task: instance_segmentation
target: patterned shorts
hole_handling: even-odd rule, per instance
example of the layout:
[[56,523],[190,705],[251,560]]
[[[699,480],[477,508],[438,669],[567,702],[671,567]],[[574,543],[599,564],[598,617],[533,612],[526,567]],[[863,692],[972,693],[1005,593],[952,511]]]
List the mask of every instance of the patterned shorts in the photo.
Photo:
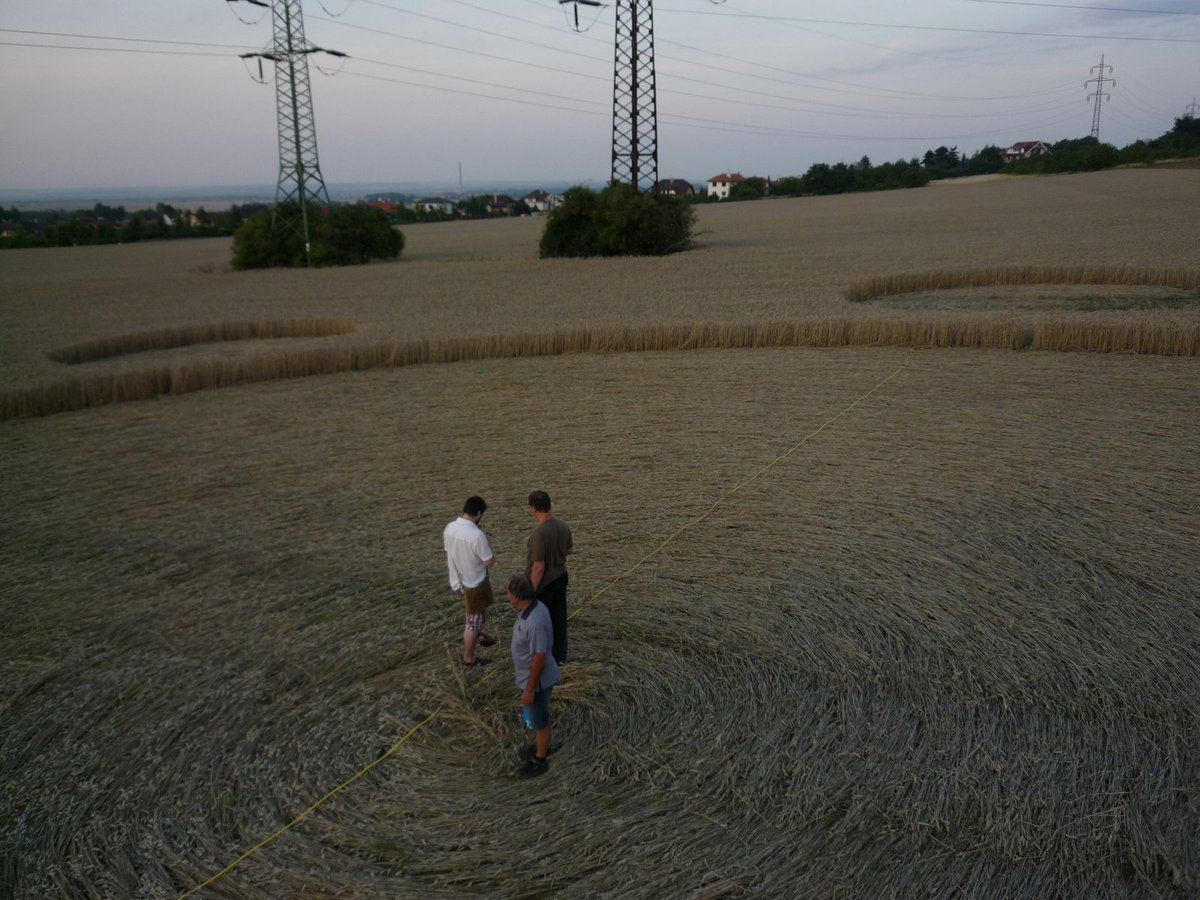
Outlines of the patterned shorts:
[[474,632],[481,633],[485,632],[486,620],[486,611],[482,611],[477,613],[465,613],[465,625],[466,629]]

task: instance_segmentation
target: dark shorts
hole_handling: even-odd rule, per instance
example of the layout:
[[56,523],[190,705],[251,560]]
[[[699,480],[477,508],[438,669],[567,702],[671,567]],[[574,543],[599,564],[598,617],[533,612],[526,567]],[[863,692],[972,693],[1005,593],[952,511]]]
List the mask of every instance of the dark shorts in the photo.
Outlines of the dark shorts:
[[550,715],[549,704],[553,686],[536,691],[533,704],[523,706],[525,721],[531,729],[537,731],[546,728],[550,723]]

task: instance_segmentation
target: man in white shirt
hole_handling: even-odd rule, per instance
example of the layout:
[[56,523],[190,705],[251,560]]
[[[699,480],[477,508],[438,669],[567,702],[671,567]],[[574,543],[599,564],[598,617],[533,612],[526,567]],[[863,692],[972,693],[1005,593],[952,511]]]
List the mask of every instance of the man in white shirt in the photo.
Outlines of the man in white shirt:
[[486,634],[486,611],[494,599],[487,573],[495,562],[488,535],[478,525],[488,505],[480,496],[470,496],[464,504],[462,514],[445,527],[443,537],[448,566],[450,588],[464,597],[465,615],[463,667],[468,669],[490,662],[475,655],[476,644],[490,647],[496,640]]

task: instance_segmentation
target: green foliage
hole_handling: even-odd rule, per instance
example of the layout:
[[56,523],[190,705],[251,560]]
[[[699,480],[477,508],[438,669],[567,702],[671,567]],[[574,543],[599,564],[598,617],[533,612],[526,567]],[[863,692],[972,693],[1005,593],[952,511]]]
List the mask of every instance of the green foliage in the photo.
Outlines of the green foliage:
[[541,258],[599,256],[596,217],[597,193],[583,186],[574,186],[564,192],[558,206],[549,213],[538,248]]
[[943,145],[933,150],[928,150],[923,157],[922,163],[924,167],[930,174],[932,178],[943,178],[954,177],[962,162],[956,147],[948,148]]
[[373,259],[389,259],[397,257],[403,251],[404,235],[391,226],[383,212],[374,208],[356,204],[333,206],[319,223],[313,243],[313,265],[345,265],[364,264]]
[[[362,264],[373,259],[390,259],[399,255],[404,245],[404,235],[392,227],[383,213],[375,208],[358,205],[332,206],[324,215],[317,205],[310,205],[308,215],[311,244],[311,261],[314,266]],[[244,221],[234,234],[232,266],[236,269],[306,266],[306,257],[298,204],[291,202],[278,205],[275,211],[267,210]]]
[[1191,157],[1200,156],[1200,120],[1192,116],[1183,116],[1175,119],[1173,129],[1150,143],[1155,158],[1160,159]]
[[820,195],[850,192],[901,189],[922,186],[930,181],[930,176],[915,159],[908,161],[904,160],[873,166],[867,157],[863,157],[859,162],[852,165],[841,163],[831,165],[823,163],[814,164],[795,184],[788,183],[789,192]]
[[963,175],[972,175],[989,174],[1001,171],[1005,167],[1004,152],[999,146],[989,145],[981,149],[971,157],[964,157],[963,164]]
[[729,200],[744,200],[761,199],[767,195],[767,183],[764,178],[752,176],[739,183],[732,186],[729,193]]
[[565,191],[559,206],[549,213],[539,247],[542,258],[636,255],[664,255],[686,249],[690,244],[695,222],[695,211],[692,205],[678,197],[638,192],[627,184],[611,184],[598,193],[580,185]]
[[[303,238],[298,229],[289,224],[285,226],[282,221],[273,221],[271,210],[257,214],[244,222],[234,234],[232,267],[236,269],[263,268],[278,266],[287,267],[304,266],[306,262]],[[299,214],[295,204],[287,204],[280,208],[280,213]]]
[[483,218],[489,215],[487,202],[487,198],[481,195],[475,195],[458,202],[457,207],[460,213],[464,216],[470,218]]
[[771,194],[778,196],[797,196],[805,193],[803,181],[801,177],[797,176],[785,176],[774,181],[771,186]]
[[1111,145],[1101,143],[1093,136],[1083,138],[1062,140],[1051,145],[1050,152],[1041,156],[1015,160],[1008,166],[1007,171],[1013,174],[1043,174],[1098,170],[1117,166],[1121,161],[1121,152]]
[[[262,208],[260,204],[245,207],[233,206],[230,210],[210,213],[201,207],[194,214],[189,210],[179,210],[162,203],[154,209],[145,209],[128,213],[123,206],[112,207],[98,202],[91,209],[35,211],[5,210],[0,207],[0,224],[14,233],[12,237],[0,238],[0,248],[71,246],[135,242],[145,240],[225,236],[232,235],[244,217],[244,212]],[[170,216],[174,224],[168,227],[163,220],[164,214]]]

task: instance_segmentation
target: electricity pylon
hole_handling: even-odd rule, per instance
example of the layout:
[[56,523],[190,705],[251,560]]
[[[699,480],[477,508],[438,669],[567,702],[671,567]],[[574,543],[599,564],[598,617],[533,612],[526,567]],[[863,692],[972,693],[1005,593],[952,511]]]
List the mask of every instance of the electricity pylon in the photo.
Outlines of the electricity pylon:
[[[611,172],[611,182],[630,184],[636,191],[653,190],[657,182],[658,160],[657,117],[652,0],[616,0],[616,25],[615,29]],[[576,4],[576,26],[578,26],[578,5],[598,7],[602,5],[598,0],[559,0],[560,5],[571,2]]]
[[[275,72],[279,165],[273,222],[280,221],[286,226],[301,227],[307,261],[311,264],[311,245],[308,215],[310,202],[330,204],[328,191],[320,170],[308,62],[308,55],[321,52],[342,58],[346,54],[314,46],[306,41],[300,0],[242,0],[271,10],[273,22],[273,39],[270,49],[259,53],[242,54],[242,58],[267,59],[275,64]],[[290,201],[298,205],[298,212],[284,220],[280,207]]]
[[[611,183],[625,183],[640,191],[657,189],[658,163],[657,112],[653,14],[652,0],[615,0],[616,18],[614,49],[614,68]],[[603,7],[601,0],[559,0],[560,5],[574,3],[574,28],[581,31],[578,6]],[[709,0],[717,6],[726,0]]]
[[652,0],[617,0],[614,51],[614,71],[611,173],[611,181],[630,184],[636,191],[655,190],[658,179],[658,150],[656,86]]
[[1105,77],[1106,71],[1112,72],[1113,66],[1104,64],[1104,55],[1102,54],[1100,64],[1091,68],[1091,73],[1098,73],[1098,75],[1085,81],[1085,87],[1091,84],[1096,84],[1096,90],[1088,95],[1088,99],[1095,99],[1094,111],[1091,132],[1093,138],[1099,139],[1101,102],[1106,99],[1110,99],[1110,95],[1104,91],[1105,82],[1115,86],[1116,81]]

